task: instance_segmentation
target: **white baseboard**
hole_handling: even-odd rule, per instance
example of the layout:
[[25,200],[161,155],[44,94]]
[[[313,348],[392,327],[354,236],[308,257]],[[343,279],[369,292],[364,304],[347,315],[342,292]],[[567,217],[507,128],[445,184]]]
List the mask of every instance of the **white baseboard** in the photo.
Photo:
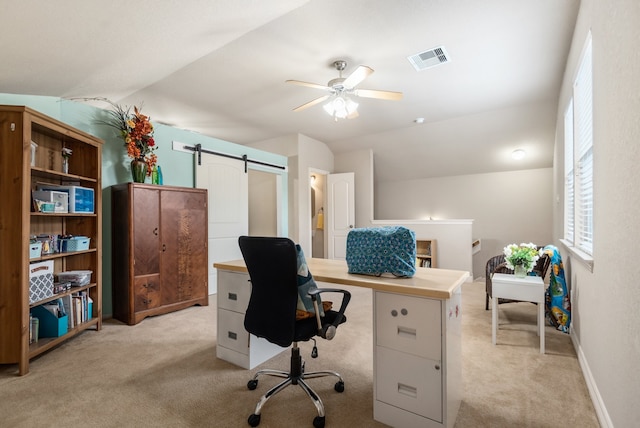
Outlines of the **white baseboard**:
[[576,352],[580,366],[592,400],[600,426],[604,428],[614,428],[613,424],[609,416],[603,401],[591,372],[588,363],[582,350],[579,341],[573,332],[571,332],[570,336]]

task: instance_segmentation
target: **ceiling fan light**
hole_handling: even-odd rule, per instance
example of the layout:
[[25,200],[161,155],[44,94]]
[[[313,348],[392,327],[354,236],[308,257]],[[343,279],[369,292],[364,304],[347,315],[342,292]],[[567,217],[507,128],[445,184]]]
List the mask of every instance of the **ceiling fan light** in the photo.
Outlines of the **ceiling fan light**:
[[349,115],[357,111],[359,104],[355,102],[349,98],[347,98],[346,101],[346,109]]
[[350,99],[350,98],[339,95],[334,98],[323,106],[324,110],[331,116],[337,119],[342,119],[347,118],[353,115],[357,110],[359,104]]

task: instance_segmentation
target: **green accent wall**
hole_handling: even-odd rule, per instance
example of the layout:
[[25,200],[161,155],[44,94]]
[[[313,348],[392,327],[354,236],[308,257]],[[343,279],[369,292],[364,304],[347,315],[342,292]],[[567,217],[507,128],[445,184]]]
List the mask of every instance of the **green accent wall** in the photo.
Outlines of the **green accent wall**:
[[[81,103],[55,97],[9,94],[0,94],[0,105],[24,105],[36,110],[104,140],[102,159],[103,211],[103,313],[106,318],[112,316],[112,247],[111,194],[110,187],[115,184],[132,181],[129,166],[131,159],[127,157],[123,142],[115,129],[100,123],[108,117],[104,109]],[[246,154],[248,158],[277,165],[288,165],[286,157],[199,134],[194,132],[154,123],[154,137],[158,146],[156,152],[162,171],[164,184],[187,187],[195,187],[194,154],[172,150],[173,141],[191,145],[201,144],[202,148],[228,154],[241,156]],[[276,173],[282,176],[282,204],[281,211],[285,217],[288,212],[288,172],[251,166],[254,168]],[[281,233],[287,237],[288,218],[284,218],[281,223],[285,229]],[[105,102],[105,109],[110,108]]]

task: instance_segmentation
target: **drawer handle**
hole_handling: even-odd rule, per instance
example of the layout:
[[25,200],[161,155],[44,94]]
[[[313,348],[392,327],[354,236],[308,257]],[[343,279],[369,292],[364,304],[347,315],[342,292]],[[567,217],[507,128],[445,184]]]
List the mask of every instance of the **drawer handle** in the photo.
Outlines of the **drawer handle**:
[[417,338],[417,333],[416,329],[400,326],[398,326],[397,331],[398,336],[406,338],[415,339]]
[[398,393],[401,394],[414,398],[417,398],[417,388],[407,385],[399,383],[398,384]]
[[237,301],[237,294],[235,293],[228,293],[228,299],[230,300]]
[[228,338],[232,339],[233,340],[237,340],[237,334],[233,332],[229,331],[228,334]]

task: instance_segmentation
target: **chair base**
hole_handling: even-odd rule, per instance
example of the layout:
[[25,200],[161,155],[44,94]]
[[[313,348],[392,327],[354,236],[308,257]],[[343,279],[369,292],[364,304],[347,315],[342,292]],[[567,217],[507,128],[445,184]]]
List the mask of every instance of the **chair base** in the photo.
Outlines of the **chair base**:
[[284,380],[267,391],[260,399],[253,414],[249,416],[248,421],[250,426],[255,427],[259,425],[261,416],[261,412],[263,407],[269,399],[290,385],[299,385],[313,402],[318,412],[318,416],[314,418],[313,425],[316,428],[323,428],[325,424],[325,417],[324,406],[321,399],[309,385],[304,381],[308,379],[331,376],[338,378],[338,382],[334,385],[334,389],[338,392],[344,392],[344,381],[339,373],[332,371],[317,371],[305,373],[304,366],[297,343],[294,342],[291,352],[291,367],[289,372],[279,370],[267,369],[259,370],[247,384],[248,389],[253,390],[257,388],[259,376],[264,375],[283,378]]

